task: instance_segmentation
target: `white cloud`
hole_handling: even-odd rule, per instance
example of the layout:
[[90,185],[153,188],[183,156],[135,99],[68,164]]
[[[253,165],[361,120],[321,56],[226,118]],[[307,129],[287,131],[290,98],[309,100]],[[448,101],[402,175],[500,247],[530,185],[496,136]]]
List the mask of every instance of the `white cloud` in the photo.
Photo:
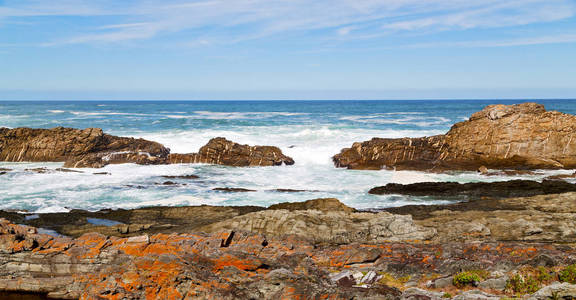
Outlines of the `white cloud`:
[[451,47],[474,48],[483,48],[504,47],[527,46],[537,45],[554,44],[576,43],[576,33],[572,34],[565,34],[541,36],[522,38],[503,40],[491,40],[469,41],[450,42],[438,43],[426,43],[398,46],[402,48],[434,48]]
[[374,37],[401,32],[460,30],[475,28],[495,28],[555,21],[571,17],[576,13],[575,4],[569,0],[287,0],[87,0],[7,0],[0,8],[0,19],[5,18],[15,19],[28,17],[49,16],[115,16],[116,22],[111,22],[109,18],[101,18],[109,21],[79,36],[63,38],[54,43],[112,43],[133,40],[149,39],[162,35],[179,32],[189,32],[190,44],[200,45],[217,43],[221,41],[235,42],[265,37],[285,32],[326,30],[335,36],[352,37],[357,36]]

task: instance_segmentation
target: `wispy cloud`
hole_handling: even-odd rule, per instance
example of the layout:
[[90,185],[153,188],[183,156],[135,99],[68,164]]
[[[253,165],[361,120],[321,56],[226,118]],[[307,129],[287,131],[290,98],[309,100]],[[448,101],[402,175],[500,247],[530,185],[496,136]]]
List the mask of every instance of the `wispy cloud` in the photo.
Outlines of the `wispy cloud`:
[[576,43],[576,33],[573,34],[565,34],[533,37],[502,40],[490,40],[468,41],[433,43],[425,43],[405,45],[398,47],[405,48],[437,48],[448,47],[477,48],[511,47],[520,46],[527,46],[551,44]]
[[14,19],[31,17],[74,16],[92,17],[101,16],[116,16],[114,23],[110,21],[77,36],[61,38],[49,44],[109,43],[149,39],[168,34],[186,32],[190,44],[203,45],[225,41],[234,42],[271,36],[287,32],[305,32],[326,30],[335,36],[356,37],[354,36],[375,37],[403,32],[462,30],[477,28],[495,28],[556,21],[575,16],[576,6],[572,0],[363,0],[169,0],[124,1],[110,0],[7,0],[0,8],[0,19]]

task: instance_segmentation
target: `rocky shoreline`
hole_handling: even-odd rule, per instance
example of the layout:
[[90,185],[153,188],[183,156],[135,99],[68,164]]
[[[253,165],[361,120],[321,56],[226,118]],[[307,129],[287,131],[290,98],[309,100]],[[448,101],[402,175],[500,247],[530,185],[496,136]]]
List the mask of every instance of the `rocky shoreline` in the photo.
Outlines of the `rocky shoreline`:
[[[238,299],[243,298],[273,299],[278,297],[311,299],[325,297],[371,299],[494,299],[522,294],[533,294],[534,299],[545,299],[553,293],[576,292],[576,282],[554,283],[576,263],[576,192],[566,194],[467,202],[453,205],[426,207],[426,212],[413,207],[389,209],[385,212],[358,212],[334,199],[317,199],[299,203],[285,203],[268,207],[155,207],[132,210],[107,210],[96,212],[74,211],[69,213],[24,215],[7,212],[0,213],[5,220],[0,225],[0,290],[41,293],[54,298],[67,299],[88,298],[141,299],[152,296],[177,299],[198,298]],[[519,276],[537,276],[546,271],[547,277],[534,283],[538,288],[525,288],[513,279]],[[12,222],[52,228],[64,236],[40,234],[41,230]],[[474,280],[467,282],[466,276],[472,276]]]
[[[432,182],[403,185],[390,184],[365,191],[375,195],[392,194],[458,199],[458,203],[443,205],[416,205],[359,211],[331,197],[269,206],[216,206],[146,207],[134,209],[108,209],[97,211],[72,210],[66,213],[23,213],[0,210],[0,292],[13,293],[9,297],[71,299],[405,299],[424,300],[457,299],[461,300],[517,298],[530,299],[576,299],[576,185],[565,181],[575,175],[561,175],[541,181],[521,180],[478,183]],[[526,103],[512,106],[494,105],[476,113],[467,121],[457,124],[445,135],[408,139],[378,139],[356,144],[333,157],[335,166],[353,169],[402,169],[438,172],[450,170],[477,170],[486,176],[493,174],[512,175],[537,169],[570,169],[576,167],[576,147],[572,142],[576,116],[546,111],[542,105]],[[110,136],[97,129],[54,128],[50,129],[0,128],[0,161],[64,162],[63,168],[25,170],[38,173],[83,172],[75,168],[96,168],[119,163],[156,164],[204,163],[243,167],[291,165],[295,162],[277,147],[241,145],[222,138],[214,138],[197,153],[175,154],[161,144],[146,140]],[[197,180],[197,175],[165,176],[159,185],[186,185],[171,180]],[[224,193],[255,191],[238,187],[214,188]],[[278,192],[302,192],[306,190],[277,189]],[[0,169],[0,176],[13,170]]]

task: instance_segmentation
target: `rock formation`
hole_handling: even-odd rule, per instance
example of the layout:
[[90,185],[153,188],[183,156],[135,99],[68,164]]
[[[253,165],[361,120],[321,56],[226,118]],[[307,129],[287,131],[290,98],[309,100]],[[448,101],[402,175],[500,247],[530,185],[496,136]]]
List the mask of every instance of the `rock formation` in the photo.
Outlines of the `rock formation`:
[[17,129],[0,128],[0,161],[21,162],[64,162],[64,168],[99,168],[111,164],[131,163],[142,164],[199,163],[217,164],[233,166],[269,166],[290,165],[294,164],[293,159],[284,155],[279,148],[271,146],[255,146],[241,145],[222,138],[214,138],[197,153],[191,154],[170,154],[170,150],[158,143],[147,140],[113,136],[103,133],[102,129],[90,128],[84,130],[69,128],[59,127],[48,129],[15,128]]
[[291,157],[285,156],[279,148],[271,146],[251,146],[238,144],[221,137],[217,137],[210,140],[205,146],[201,147],[198,153],[184,154],[172,154],[168,157],[171,163],[197,163],[216,164],[241,167],[258,166],[278,166],[283,164],[288,165],[293,165],[294,161]]
[[385,139],[377,138],[361,143],[354,143],[351,148],[346,148],[332,158],[336,166],[352,169],[372,169],[393,168],[397,170],[425,170],[430,171],[453,170],[476,170],[483,166],[492,169],[576,169],[576,140],[573,136],[576,129],[576,116],[554,111],[546,111],[543,105],[532,103],[524,103],[516,105],[491,105],[472,115],[468,121],[457,123],[445,135],[417,138]]
[[[462,294],[453,299],[479,299],[463,297],[471,293],[489,295],[495,292],[499,295],[513,295],[514,291],[495,290],[499,285],[495,284],[527,266],[565,266],[576,261],[576,250],[569,245],[496,243],[396,243],[332,245],[319,246],[294,237],[279,238],[237,231],[229,231],[210,234],[159,234],[119,238],[90,233],[75,239],[41,234],[33,227],[15,225],[0,219],[0,291],[32,292],[62,299],[385,299],[437,299],[418,295],[446,295],[441,290]],[[441,284],[437,278],[450,278],[463,270],[482,270],[485,284],[480,283],[477,292],[456,290],[449,282]],[[565,283],[546,286],[537,295],[544,297],[560,290],[562,296],[569,296],[576,286]]]
[[97,128],[89,128],[83,130],[59,127],[50,129],[41,129],[19,128],[14,129],[0,128],[0,161],[25,162],[65,162],[64,167],[83,167],[98,168],[110,164],[127,163],[150,164],[160,164],[165,163],[170,150],[160,144],[142,139],[119,137],[104,134],[102,130]]
[[427,240],[432,238],[436,233],[435,229],[422,227],[414,224],[410,216],[393,215],[387,212],[375,213],[366,212],[362,213],[353,212],[352,208],[345,206],[335,199],[318,199],[299,204],[288,204],[272,206],[268,210],[250,213],[199,228],[203,232],[217,232],[225,230],[243,230],[262,234],[279,236],[286,235],[295,235],[315,243],[334,243],[341,244],[358,242],[365,243],[374,243],[387,241]]
[[415,225],[434,228],[438,232],[431,240],[435,242],[490,241],[522,241],[554,243],[576,243],[576,192],[568,193],[516,198],[492,199],[475,199],[470,201],[446,205],[415,205],[385,209],[385,211],[395,214],[404,214],[413,217]]
[[512,181],[492,182],[478,182],[461,184],[456,182],[424,182],[404,185],[400,184],[391,183],[384,186],[372,188],[369,192],[371,194],[383,195],[388,194],[396,194],[416,196],[428,196],[458,198],[463,198],[468,199],[486,197],[500,198],[513,197],[525,197],[549,194],[557,194],[569,192],[576,192],[576,184],[574,184],[559,180],[545,180],[542,182],[527,180],[510,180]]

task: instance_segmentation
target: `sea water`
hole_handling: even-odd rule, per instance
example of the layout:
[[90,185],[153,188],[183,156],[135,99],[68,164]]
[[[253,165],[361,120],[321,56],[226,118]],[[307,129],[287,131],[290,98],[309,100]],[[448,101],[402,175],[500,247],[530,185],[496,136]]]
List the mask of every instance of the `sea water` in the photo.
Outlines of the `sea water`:
[[[406,171],[363,171],[334,168],[331,157],[352,144],[376,137],[391,138],[427,136],[446,133],[454,123],[466,120],[475,112],[490,104],[508,104],[526,102],[522,101],[479,100],[415,101],[146,101],[0,102],[0,127],[20,127],[49,128],[60,126],[77,128],[98,127],[113,135],[143,138],[161,143],[170,148],[173,153],[194,153],[211,138],[223,137],[242,144],[278,146],[297,162],[292,166],[240,168],[210,165],[192,164],[145,166],[129,164],[107,166],[101,169],[80,169],[85,173],[64,173],[60,172],[40,174],[24,170],[41,167],[55,169],[61,167],[63,163],[0,163],[0,168],[15,169],[0,177],[0,209],[26,210],[33,212],[54,212],[75,209],[130,208],[161,205],[252,205],[267,206],[275,203],[301,201],[323,197],[334,197],[359,210],[417,204],[449,203],[449,199],[392,195],[386,196],[371,195],[367,193],[370,188],[391,183],[411,183],[429,181],[450,181],[463,182],[526,179],[539,180],[551,174],[568,173],[573,171],[544,171],[537,175],[508,177],[483,176],[474,172],[456,172],[441,174]],[[547,109],[576,114],[576,103],[569,100],[547,100],[538,102],[546,105]],[[249,193],[229,193],[213,191],[216,187],[230,187],[257,190]],[[194,180],[165,179],[161,176],[186,175],[191,174],[201,177]],[[299,193],[280,193],[274,189],[307,190]],[[160,185],[168,180],[187,185]],[[94,175],[95,172],[106,172],[110,175]]]

